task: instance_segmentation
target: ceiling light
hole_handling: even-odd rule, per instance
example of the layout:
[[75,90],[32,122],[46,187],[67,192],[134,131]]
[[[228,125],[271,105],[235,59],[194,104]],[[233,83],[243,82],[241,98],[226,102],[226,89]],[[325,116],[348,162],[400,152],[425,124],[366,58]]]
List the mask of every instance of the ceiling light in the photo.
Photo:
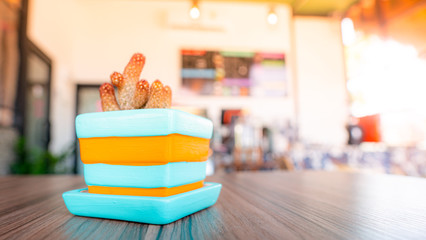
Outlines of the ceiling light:
[[356,34],[353,22],[350,18],[344,18],[341,22],[341,26],[342,40],[344,45],[347,46],[348,46],[355,42],[356,38]]
[[267,17],[267,20],[269,24],[273,25],[277,24],[278,20],[278,17],[273,7],[271,7]]
[[193,19],[198,19],[200,16],[200,11],[198,6],[198,2],[197,0],[193,0],[192,3],[193,3],[191,8],[189,12],[190,17]]

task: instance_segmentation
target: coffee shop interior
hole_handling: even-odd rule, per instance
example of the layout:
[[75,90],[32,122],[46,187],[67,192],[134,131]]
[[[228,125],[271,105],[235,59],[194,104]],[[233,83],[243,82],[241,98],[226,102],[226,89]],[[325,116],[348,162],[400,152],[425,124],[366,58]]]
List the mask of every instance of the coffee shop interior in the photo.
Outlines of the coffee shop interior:
[[146,61],[141,77],[151,82],[157,79],[170,86],[173,92],[172,108],[209,118],[214,124],[207,170],[207,175],[245,171],[303,171],[308,170],[368,172],[426,177],[426,1],[420,0],[231,0],[159,0],[0,0],[0,174],[83,174],[74,120],[78,114],[102,111],[99,94],[100,84],[108,82],[111,72],[121,71],[133,53],[139,52],[145,55]]

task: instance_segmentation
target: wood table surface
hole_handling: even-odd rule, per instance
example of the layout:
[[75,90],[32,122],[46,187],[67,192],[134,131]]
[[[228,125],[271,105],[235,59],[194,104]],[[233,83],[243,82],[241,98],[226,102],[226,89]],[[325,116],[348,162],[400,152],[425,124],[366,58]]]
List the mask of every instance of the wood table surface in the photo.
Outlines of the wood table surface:
[[307,172],[244,172],[211,176],[206,180],[222,183],[223,187],[217,203],[211,207],[167,225],[152,225],[121,221],[73,216],[66,208],[61,195],[64,191],[85,187],[82,176],[8,176],[0,178],[0,239],[195,239],[376,239],[426,239],[426,179],[397,176],[339,172]]

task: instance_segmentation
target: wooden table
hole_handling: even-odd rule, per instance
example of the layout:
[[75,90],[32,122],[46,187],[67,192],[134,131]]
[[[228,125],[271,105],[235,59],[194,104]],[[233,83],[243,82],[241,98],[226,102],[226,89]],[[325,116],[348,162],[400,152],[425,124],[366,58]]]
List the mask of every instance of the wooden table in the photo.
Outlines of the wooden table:
[[0,178],[0,239],[119,239],[135,239],[143,237],[153,239],[158,237],[166,239],[276,239],[426,239],[426,180],[418,178],[395,176],[331,172],[246,172],[208,177],[208,180],[222,183],[223,187],[219,200],[214,206],[168,225],[150,225],[128,222],[72,216],[67,210],[61,196],[62,192],[85,186],[83,178],[76,176],[11,176]]

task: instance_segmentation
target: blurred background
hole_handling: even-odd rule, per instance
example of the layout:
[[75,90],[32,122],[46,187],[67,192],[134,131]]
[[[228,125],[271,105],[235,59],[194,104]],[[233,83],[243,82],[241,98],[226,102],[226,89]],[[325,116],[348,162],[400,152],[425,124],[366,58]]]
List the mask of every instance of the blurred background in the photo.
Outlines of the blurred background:
[[177,0],[173,1],[121,0],[0,0],[0,174],[82,173],[82,165],[79,158],[74,122],[77,114],[101,111],[98,88],[104,82],[109,82],[109,75],[114,71],[122,71],[133,53],[140,52],[148,58],[141,76],[151,82],[158,78],[173,89],[173,108],[197,114],[212,119],[214,126],[208,174],[219,172],[287,170],[365,171],[426,177],[426,0],[279,0],[271,1],[249,0]]

